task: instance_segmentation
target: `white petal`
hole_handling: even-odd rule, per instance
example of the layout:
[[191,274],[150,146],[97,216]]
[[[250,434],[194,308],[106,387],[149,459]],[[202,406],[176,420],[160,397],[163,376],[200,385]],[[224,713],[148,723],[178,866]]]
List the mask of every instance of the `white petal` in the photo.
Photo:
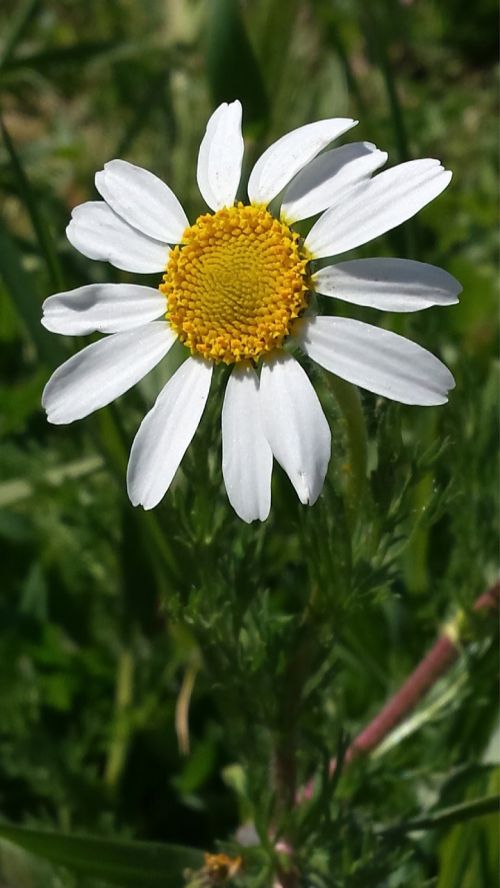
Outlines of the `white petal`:
[[42,325],[51,332],[67,335],[84,335],[95,332],[112,333],[133,329],[165,315],[167,306],[165,297],[158,289],[132,284],[92,284],[56,294],[43,301],[43,310]]
[[240,179],[244,145],[241,129],[242,109],[240,101],[236,101],[230,104],[224,103],[217,108],[208,121],[205,134],[200,145],[197,170],[197,180],[201,194],[210,208],[215,211],[225,206],[233,206]]
[[388,153],[378,150],[372,143],[360,142],[343,146],[324,153],[312,160],[294,179],[285,191],[280,217],[289,224],[313,216],[338,203],[342,196],[343,190],[367,177],[387,161]]
[[84,255],[92,259],[107,261],[118,268],[127,271],[141,273],[151,273],[164,271],[167,263],[170,249],[166,243],[161,243],[144,235],[123,221],[105,202],[91,201],[75,207],[72,213],[72,218],[66,230],[67,237],[71,244]]
[[317,317],[298,326],[295,333],[300,345],[309,356],[323,367],[352,383],[370,391],[402,403],[429,406],[447,402],[447,391],[455,386],[453,377],[445,365],[429,352],[410,340],[391,332],[349,318]]
[[169,350],[176,338],[166,322],[156,321],[131,331],[116,333],[84,348],[59,367],[54,373],[45,387],[42,398],[42,404],[46,410],[48,420],[55,424],[71,423],[88,415],[97,409],[108,404],[128,390],[148,373],[163,357]]
[[443,191],[449,183],[452,173],[443,169],[438,160],[422,159],[401,164],[383,172],[368,181],[357,185],[343,196],[341,203],[325,212],[313,226],[306,239],[305,246],[316,259],[336,255],[365,243],[395,227],[411,217]]
[[458,302],[458,295],[462,289],[460,283],[444,270],[431,265],[411,260],[391,258],[375,258],[349,261],[322,269],[312,276],[314,288],[317,292],[355,304],[371,307],[385,311],[411,312],[427,308],[434,305],[450,305]]
[[188,357],[163,388],[154,405],[142,422],[132,445],[127,474],[128,495],[133,505],[141,505],[147,510],[157,505],[164,496],[195,433],[201,418],[209,392],[213,364],[200,358]]
[[256,519],[265,520],[269,514],[271,502],[272,451],[264,434],[261,413],[258,378],[255,372],[249,364],[244,362],[235,366],[227,384],[222,413],[222,470],[228,498],[238,516],[248,523]]
[[288,133],[271,145],[262,155],[256,163],[251,173],[248,184],[248,194],[252,203],[267,205],[288,183],[291,179],[325,147],[335,139],[357,124],[355,120],[344,118],[322,120],[303,126]]
[[290,356],[281,354],[264,362],[260,379],[260,393],[265,433],[275,457],[288,475],[302,503],[312,505],[321,493],[330,457],[331,445],[330,430],[318,398],[306,373],[297,361]]
[[122,160],[115,159],[106,163],[103,170],[96,173],[95,178],[96,188],[112,209],[130,225],[144,234],[161,242],[174,243],[180,242],[184,231],[189,223],[181,204],[170,188],[154,174],[142,168]]

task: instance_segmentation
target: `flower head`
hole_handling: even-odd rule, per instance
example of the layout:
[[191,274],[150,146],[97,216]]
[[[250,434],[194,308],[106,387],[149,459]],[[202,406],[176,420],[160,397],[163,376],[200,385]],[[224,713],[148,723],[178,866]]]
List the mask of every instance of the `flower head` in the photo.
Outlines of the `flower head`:
[[[200,192],[212,212],[201,214],[191,226],[173,191],[151,173],[121,160],[111,160],[96,176],[96,187],[103,199],[76,206],[66,233],[72,245],[89,258],[108,261],[123,271],[163,275],[158,289],[132,284],[89,285],[47,298],[42,323],[51,331],[72,336],[98,332],[109,335],[83,349],[57,369],[44,389],[43,403],[51,423],[67,423],[82,418],[127,391],[164,357],[177,339],[186,347],[186,360],[170,378],[140,426],[132,446],[127,477],[131,503],[150,509],[162,499],[198,426],[207,401],[214,363],[232,364],[222,407],[223,476],[230,503],[243,520],[266,519],[270,508],[273,457],[283,466],[303,503],[314,504],[322,489],[330,457],[331,434],[315,390],[299,361],[282,347],[290,341],[325,369],[372,392],[409,404],[435,405],[444,403],[454,383],[449,370],[427,350],[397,334],[348,318],[312,314],[311,293],[383,310],[407,312],[456,302],[461,287],[447,272],[423,263],[400,259],[364,259],[317,267],[316,260],[330,258],[365,243],[405,221],[444,190],[452,177],[436,159],[410,161],[371,176],[388,158],[371,143],[359,142],[328,151],[322,150],[357,123],[345,118],[318,121],[290,132],[268,148],[254,166],[248,181],[248,203],[237,202],[243,154],[240,102],[221,105],[210,118],[199,151],[197,177]],[[295,223],[319,215],[303,241],[293,227]],[[283,192],[278,218],[268,205]]]

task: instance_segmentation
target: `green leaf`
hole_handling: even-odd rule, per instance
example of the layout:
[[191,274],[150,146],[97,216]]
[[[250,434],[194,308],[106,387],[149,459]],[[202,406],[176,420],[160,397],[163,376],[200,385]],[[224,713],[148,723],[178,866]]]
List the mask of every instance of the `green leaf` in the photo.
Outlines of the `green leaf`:
[[75,873],[102,879],[124,886],[161,886],[165,888],[178,888],[182,883],[183,874],[187,868],[200,868],[203,864],[203,852],[192,848],[166,844],[82,837],[3,824],[0,828],[0,837],[54,864],[66,867]]
[[207,71],[214,104],[218,105],[223,102],[238,99],[243,103],[246,122],[255,125],[264,126],[269,112],[268,100],[258,62],[251,46],[240,11],[239,3],[234,0],[213,0],[209,22],[207,48]]

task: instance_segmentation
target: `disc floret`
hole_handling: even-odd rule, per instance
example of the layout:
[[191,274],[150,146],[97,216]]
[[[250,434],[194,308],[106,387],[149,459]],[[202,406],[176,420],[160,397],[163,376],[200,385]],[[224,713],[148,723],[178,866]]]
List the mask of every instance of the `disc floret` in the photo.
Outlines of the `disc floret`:
[[264,354],[281,346],[291,331],[292,323],[307,307],[307,258],[301,248],[299,235],[274,217],[263,207],[239,204],[200,216],[184,233],[182,244],[171,250],[167,269],[160,288],[167,298],[167,319],[182,341],[191,351],[213,361],[231,364],[246,360],[257,360]]

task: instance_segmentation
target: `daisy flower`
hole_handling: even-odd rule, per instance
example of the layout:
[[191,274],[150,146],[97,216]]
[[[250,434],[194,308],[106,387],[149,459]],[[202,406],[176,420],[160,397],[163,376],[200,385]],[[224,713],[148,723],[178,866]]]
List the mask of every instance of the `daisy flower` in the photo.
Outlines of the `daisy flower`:
[[[75,207],[66,233],[71,244],[88,258],[106,261],[127,272],[163,275],[158,289],[132,284],[91,284],[47,298],[42,322],[48,330],[64,335],[109,334],[74,355],[56,370],[44,389],[43,402],[50,422],[61,425],[84,417],[126,392],[160,361],[178,338],[186,350],[186,359],[168,381],[136,433],[128,464],[127,483],[131,503],[151,509],[162,500],[196,431],[207,401],[214,365],[221,362],[232,366],[222,405],[222,470],[229,501],[242,520],[266,519],[270,511],[273,457],[283,467],[303,504],[314,504],[322,489],[332,449],[330,430],[314,388],[301,364],[284,346],[294,344],[321,367],[360,387],[405,404],[436,405],[444,403],[454,383],[451,373],[438,359],[417,344],[391,332],[349,318],[317,315],[311,303],[313,293],[385,311],[409,312],[456,302],[461,287],[448,273],[430,265],[397,258],[361,259],[318,268],[316,261],[345,253],[404,222],[442,192],[452,177],[434,158],[406,162],[371,176],[388,158],[371,143],[359,142],[324,151],[329,144],[358,123],[348,118],[324,119],[292,130],[269,147],[255,164],[248,181],[248,202],[237,201],[244,147],[241,129],[242,105],[237,101],[219,106],[209,120],[199,150],[197,170],[198,187],[209,209],[191,225],[173,191],[152,173],[122,160],[111,160],[94,177],[101,199]],[[304,240],[294,229],[294,224],[317,216]],[[274,215],[268,207],[281,194],[281,208]]]

